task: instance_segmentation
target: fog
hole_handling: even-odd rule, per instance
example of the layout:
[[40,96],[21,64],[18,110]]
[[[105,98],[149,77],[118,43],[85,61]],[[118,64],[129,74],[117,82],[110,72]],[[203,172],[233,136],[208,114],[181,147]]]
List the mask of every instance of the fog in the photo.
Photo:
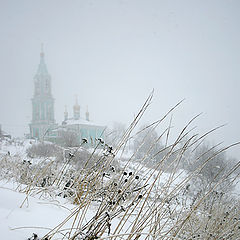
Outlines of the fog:
[[[143,103],[150,92],[154,89],[154,97],[151,105],[144,118],[142,123],[158,120],[173,106],[180,100],[185,99],[173,116],[173,131],[180,129],[190,119],[198,113],[204,112],[195,123],[197,127],[196,131],[203,132],[222,124],[228,124],[208,139],[212,143],[223,142],[227,145],[240,140],[239,128],[240,116],[239,104],[240,74],[240,27],[240,1],[206,0],[190,1],[148,0],[50,0],[33,1],[27,0],[0,0],[0,101],[0,122],[2,129],[17,137],[29,132],[28,124],[31,120],[31,99],[33,95],[33,78],[36,73],[40,59],[41,43],[44,44],[45,59],[49,73],[52,78],[52,92],[55,99],[55,118],[58,124],[63,120],[64,107],[66,104],[71,117],[76,94],[81,108],[81,116],[85,114],[87,105],[90,113],[90,120],[109,126],[113,122],[122,122],[128,125]],[[237,158],[240,151],[240,147],[236,147],[229,152]]]

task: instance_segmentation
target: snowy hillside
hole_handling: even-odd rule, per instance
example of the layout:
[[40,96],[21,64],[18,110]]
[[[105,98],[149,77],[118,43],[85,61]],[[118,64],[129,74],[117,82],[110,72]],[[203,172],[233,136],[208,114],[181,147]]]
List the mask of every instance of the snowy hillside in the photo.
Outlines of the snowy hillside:
[[46,232],[48,230],[55,227],[58,223],[66,218],[74,207],[74,206],[68,203],[61,198],[57,198],[54,200],[47,199],[43,200],[44,198],[39,199],[39,196],[31,197],[29,195],[28,200],[22,207],[20,207],[22,203],[26,197],[26,194],[15,191],[17,184],[8,183],[1,181],[0,184],[0,223],[1,238],[11,240],[22,239],[26,239],[31,237],[33,233],[37,233],[39,236],[43,236]]
[[55,157],[34,157],[35,150],[31,152],[27,148],[38,145],[30,141],[2,141],[0,147],[0,197],[0,216],[1,222],[0,229],[2,238],[10,240],[23,239],[109,239],[160,239],[188,239],[192,238],[197,239],[239,239],[240,235],[239,210],[237,196],[237,187],[231,196],[217,190],[219,183],[203,190],[198,190],[193,184],[196,176],[178,168],[172,167],[171,171],[165,172],[159,167],[148,167],[136,159],[131,159],[131,154],[125,155],[126,158],[119,159],[110,152],[103,149],[98,151],[97,155],[92,154],[93,148],[87,151],[82,149],[69,149],[66,157],[63,152],[59,155],[59,149],[48,143],[43,143],[46,148],[56,149],[57,153]]

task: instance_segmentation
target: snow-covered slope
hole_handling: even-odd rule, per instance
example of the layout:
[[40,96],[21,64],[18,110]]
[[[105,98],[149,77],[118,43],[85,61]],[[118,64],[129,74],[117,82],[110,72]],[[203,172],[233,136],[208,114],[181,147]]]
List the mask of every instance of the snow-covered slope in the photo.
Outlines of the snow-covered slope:
[[[29,196],[27,201],[25,203],[20,209],[20,207],[26,197],[26,194],[17,192],[18,191],[12,190],[17,186],[14,184],[8,183],[1,181],[0,184],[0,227],[1,239],[12,240],[22,239],[26,239],[31,237],[33,233],[35,233],[42,237],[48,231],[56,226],[70,214],[74,206],[66,202],[63,198],[59,198],[54,201],[46,200],[40,200],[39,197],[33,197]],[[70,227],[68,223],[65,227]]]
[[[86,174],[83,170],[76,178],[73,165],[55,161],[55,158],[47,159],[27,158],[26,149],[33,144],[29,141],[16,142],[2,141],[0,147],[0,162],[4,169],[1,173],[0,186],[0,233],[1,239],[12,240],[28,239],[35,240],[33,233],[38,235],[39,240],[72,214],[72,218],[63,225],[52,239],[68,239],[69,236],[63,237],[71,228],[75,217],[85,228],[81,229],[81,236],[89,236],[91,227],[102,226],[102,235],[107,238],[113,234],[117,234],[115,239],[127,239],[135,223],[137,231],[141,233],[139,239],[143,239],[156,228],[162,233],[171,228],[176,225],[181,224],[192,210],[192,206],[198,201],[197,196],[186,195],[187,185],[185,181],[189,176],[187,172],[183,170],[173,171],[168,173],[147,167],[136,161],[121,160],[121,162],[117,160],[117,166],[111,166],[110,170],[95,169],[96,173],[91,170]],[[179,239],[186,239],[195,231],[194,227],[201,233],[201,229],[205,229],[206,218],[209,214],[207,208],[203,211],[196,211],[196,215],[192,214],[195,222],[196,218],[199,225],[195,225],[190,229],[185,229]],[[212,199],[217,203],[216,219],[222,218],[229,206],[223,206],[218,196],[214,195]],[[68,201],[64,196],[64,190],[69,180],[79,179],[80,187],[72,186]],[[232,213],[228,209],[229,223],[234,223],[235,216],[239,209],[233,205]],[[70,203],[76,201],[76,196],[83,201],[75,205]],[[215,219],[213,219],[209,232],[215,227]],[[48,179],[51,184],[42,185],[44,179]],[[81,211],[75,212],[77,207],[82,204]],[[91,185],[94,178],[98,181]],[[238,184],[235,194],[240,189]],[[28,188],[32,190],[26,195]],[[62,180],[62,184],[56,184]],[[66,169],[72,170],[67,173]],[[124,213],[127,213],[124,220]],[[53,182],[54,178],[58,181]],[[154,214],[158,211],[158,215]],[[118,223],[120,227],[117,229]]]

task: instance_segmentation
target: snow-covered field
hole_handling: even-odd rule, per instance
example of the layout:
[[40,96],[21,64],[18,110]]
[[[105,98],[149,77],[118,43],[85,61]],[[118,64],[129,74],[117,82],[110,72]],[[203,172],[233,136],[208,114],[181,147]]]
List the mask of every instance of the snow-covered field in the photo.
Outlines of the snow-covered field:
[[[68,200],[61,197],[57,197],[53,198],[43,194],[38,194],[33,197],[21,192],[21,190],[27,187],[11,180],[9,181],[2,179],[0,182],[0,225],[1,239],[11,240],[22,239],[33,239],[33,233],[34,233],[41,237],[53,228],[55,227],[69,215],[76,206],[72,205]],[[22,159],[27,159],[26,149],[32,145],[35,141],[26,140],[14,142],[4,141],[0,143],[0,157],[9,156],[17,156]],[[67,228],[71,227],[69,221],[65,226]],[[38,161],[38,159],[30,159],[31,162]]]
[[[1,239],[11,240],[22,239],[27,239],[31,237],[35,233],[42,237],[47,231],[56,226],[68,216],[71,212],[71,210],[75,207],[71,204],[67,203],[64,199],[59,197],[54,200],[46,199],[39,199],[39,196],[33,197],[29,196],[28,199],[22,207],[20,207],[26,197],[26,193],[21,193],[15,190],[17,186],[12,183],[7,183],[1,180],[0,185],[0,225]],[[65,227],[70,227],[68,223]]]
[[[196,196],[186,197],[188,175],[183,169],[173,173],[160,172],[142,165],[138,162],[129,162],[127,160],[119,162],[117,168],[122,169],[117,176],[113,168],[102,177],[96,188],[95,183],[91,185],[92,179],[98,175],[94,173],[89,173],[84,180],[86,184],[80,199],[77,204],[73,204],[74,200],[72,196],[64,198],[60,190],[61,186],[57,184],[48,187],[37,184],[30,184],[20,183],[15,179],[22,179],[11,175],[11,167],[4,169],[0,182],[0,225],[1,239],[11,240],[30,239],[41,239],[54,228],[57,232],[52,239],[70,239],[67,234],[71,228],[79,227],[77,222],[81,223],[85,235],[78,235],[79,239],[91,239],[90,230],[101,225],[104,233],[101,238],[116,239],[127,239],[134,230],[142,233],[133,235],[133,239],[143,239],[147,236],[151,239],[171,239],[165,231],[173,226],[179,227],[190,212],[194,222],[198,221],[199,229],[195,230],[194,224],[191,229],[178,235],[175,239],[186,239],[193,234],[188,232],[198,232],[196,239],[240,239],[238,233],[232,233],[232,237],[218,238],[206,238],[208,232],[202,234],[201,230],[206,222],[205,218],[208,213],[198,211],[195,215],[191,211],[197,202]],[[0,142],[0,161],[11,163],[20,161],[14,168],[23,167],[22,161],[30,161],[32,165],[25,166],[17,172],[24,177],[28,176],[30,167],[35,170],[34,166],[45,164],[52,167],[51,171],[55,171],[50,161],[46,163],[41,159],[29,158],[26,153],[26,149],[34,143],[28,140],[15,142],[4,141]],[[220,205],[220,197],[214,195],[213,199],[219,207],[220,214],[226,214],[226,207],[228,210],[229,221],[234,227],[231,232],[238,227],[233,221],[240,212],[238,208]],[[233,194],[238,197],[240,183],[237,184]],[[55,228],[71,215],[70,219],[57,229]],[[217,228],[209,223],[212,231]],[[47,168],[43,166],[40,171],[44,172]],[[221,215],[216,215],[216,219],[221,220]],[[87,233],[83,226],[90,229]],[[96,217],[96,223],[90,221]],[[226,236],[219,233],[215,236]],[[131,187],[126,184],[131,181]],[[80,204],[82,198],[85,202]],[[83,199],[87,195],[89,199]],[[95,192],[91,194],[93,188]],[[87,188],[89,183],[91,187]],[[117,185],[117,191],[114,190]],[[214,209],[214,205],[210,206]]]

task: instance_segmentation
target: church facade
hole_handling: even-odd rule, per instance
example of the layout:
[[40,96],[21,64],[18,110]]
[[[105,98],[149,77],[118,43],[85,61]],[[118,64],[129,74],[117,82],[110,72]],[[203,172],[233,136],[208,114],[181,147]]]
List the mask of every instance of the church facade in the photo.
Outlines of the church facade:
[[76,102],[73,108],[73,117],[71,118],[68,117],[68,113],[66,109],[65,108],[64,116],[64,120],[61,127],[62,131],[68,131],[76,134],[78,143],[80,144],[84,144],[86,146],[96,146],[100,144],[104,138],[105,134],[104,135],[105,129],[106,127],[99,124],[94,123],[89,119],[89,115],[88,108],[85,114],[85,118],[81,118],[80,113],[80,107],[76,98]]
[[57,124],[54,117],[54,99],[51,92],[51,77],[48,72],[47,67],[45,62],[45,58],[43,49],[40,54],[40,61],[37,72],[34,78],[34,95],[32,99],[32,120],[29,125],[30,129],[30,138],[41,140],[46,140],[61,144],[63,140],[63,133],[74,134],[78,145],[84,144],[84,145],[89,147],[93,146],[94,147],[99,144],[99,139],[104,139],[105,126],[98,124],[93,123],[89,118],[89,114],[88,109],[85,114],[85,118],[80,118],[80,106],[78,103],[76,97],[76,102],[73,108],[73,117],[69,119],[67,109],[65,109],[64,116],[64,120],[61,125]]

